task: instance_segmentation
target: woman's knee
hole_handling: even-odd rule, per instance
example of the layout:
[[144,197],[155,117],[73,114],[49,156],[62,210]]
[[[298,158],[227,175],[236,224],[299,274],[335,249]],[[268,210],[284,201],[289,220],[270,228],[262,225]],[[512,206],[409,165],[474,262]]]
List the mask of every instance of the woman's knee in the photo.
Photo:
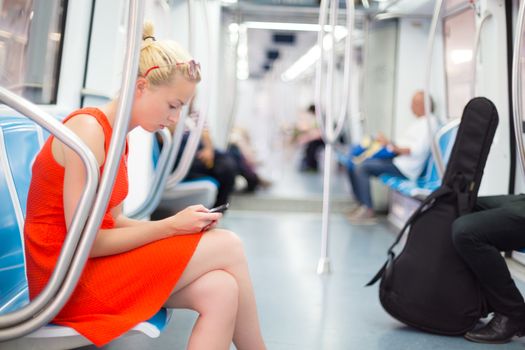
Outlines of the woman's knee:
[[241,239],[233,232],[228,230],[222,229],[215,229],[207,234],[213,234],[219,240],[222,247],[222,251],[226,254],[235,259],[245,260],[245,256],[243,243]]
[[198,288],[195,289],[194,302],[193,308],[202,315],[213,313],[217,313],[225,317],[230,316],[235,317],[237,311],[239,295],[239,287],[234,277],[224,270],[214,270],[200,277],[198,281]]

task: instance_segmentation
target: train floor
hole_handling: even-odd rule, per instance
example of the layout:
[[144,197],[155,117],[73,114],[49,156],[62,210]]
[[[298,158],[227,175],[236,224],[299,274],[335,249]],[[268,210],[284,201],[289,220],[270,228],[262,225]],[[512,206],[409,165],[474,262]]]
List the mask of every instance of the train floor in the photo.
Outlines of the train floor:
[[[320,211],[321,175],[286,172],[278,175],[278,183],[271,189],[249,196],[237,196],[232,199],[232,208],[221,221],[221,226],[236,232],[244,242],[255,289],[262,329],[269,350],[336,350],[359,349],[377,350],[442,349],[524,349],[525,339],[517,339],[503,346],[474,344],[459,337],[439,336],[420,332],[404,325],[389,316],[379,304],[377,285],[366,288],[364,286],[386,259],[385,252],[395,237],[396,229],[389,225],[385,217],[380,217],[377,224],[369,226],[353,226],[346,219],[344,213],[351,204],[345,176],[337,172],[334,181],[334,210],[330,224],[330,253],[332,274],[320,276],[315,272],[320,253],[321,216]],[[184,349],[197,315],[190,310],[176,310],[168,327],[158,339],[148,339],[144,336],[135,336],[114,341],[103,349]],[[518,282],[520,288],[525,292],[525,284]],[[83,350],[94,350],[93,346]]]

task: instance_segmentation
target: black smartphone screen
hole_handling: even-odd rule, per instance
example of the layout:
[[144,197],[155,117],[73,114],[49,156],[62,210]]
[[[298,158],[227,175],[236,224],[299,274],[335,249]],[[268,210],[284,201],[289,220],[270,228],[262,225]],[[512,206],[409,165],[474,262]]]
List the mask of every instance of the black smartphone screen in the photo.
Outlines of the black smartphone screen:
[[229,205],[229,203],[227,203],[210,209],[209,212],[209,213],[213,213],[218,212],[222,213],[228,209]]

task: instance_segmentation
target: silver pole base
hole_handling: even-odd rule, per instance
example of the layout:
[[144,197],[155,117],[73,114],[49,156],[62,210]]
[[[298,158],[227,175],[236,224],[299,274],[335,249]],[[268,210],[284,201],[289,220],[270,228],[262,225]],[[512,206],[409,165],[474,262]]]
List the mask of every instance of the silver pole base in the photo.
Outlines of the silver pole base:
[[331,269],[330,260],[329,258],[320,258],[317,268],[317,273],[320,275],[329,274],[331,273]]

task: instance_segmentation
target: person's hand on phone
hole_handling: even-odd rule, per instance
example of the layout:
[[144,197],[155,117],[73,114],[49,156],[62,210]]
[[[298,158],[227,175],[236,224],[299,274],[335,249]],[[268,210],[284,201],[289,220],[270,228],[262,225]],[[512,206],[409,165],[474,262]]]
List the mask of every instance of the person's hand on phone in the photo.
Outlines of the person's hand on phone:
[[174,215],[164,220],[166,220],[170,228],[173,232],[173,234],[190,234],[204,231],[214,227],[222,216],[222,213],[210,213],[208,209],[201,205],[194,205],[186,208]]

